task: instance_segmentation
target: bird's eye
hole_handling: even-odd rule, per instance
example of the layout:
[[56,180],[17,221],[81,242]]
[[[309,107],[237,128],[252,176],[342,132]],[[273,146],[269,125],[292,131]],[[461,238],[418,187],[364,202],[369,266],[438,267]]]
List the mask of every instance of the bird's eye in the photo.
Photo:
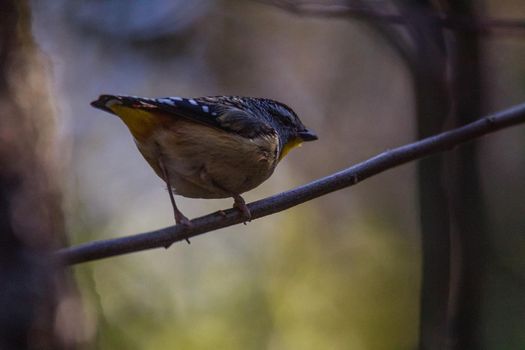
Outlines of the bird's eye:
[[290,118],[286,116],[281,115],[281,118],[280,119],[283,124],[287,126],[292,126],[293,124]]
[[278,120],[285,126],[292,126],[293,124],[293,122],[289,116],[280,112],[280,111],[271,109],[273,110],[269,111],[271,112],[272,116],[276,118]]

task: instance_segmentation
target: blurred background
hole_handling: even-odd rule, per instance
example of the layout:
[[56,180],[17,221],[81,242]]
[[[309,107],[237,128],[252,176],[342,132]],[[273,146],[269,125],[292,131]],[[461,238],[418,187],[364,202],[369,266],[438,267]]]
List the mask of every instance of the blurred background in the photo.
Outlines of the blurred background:
[[[306,15],[254,1],[217,0],[79,1],[31,1],[33,34],[51,69],[51,86],[59,128],[67,239],[73,244],[128,235],[173,225],[172,208],[164,185],[140,156],[125,126],[115,117],[88,106],[102,93],[155,97],[170,96],[241,95],[272,98],[287,103],[320,138],[289,154],[269,180],[244,196],[250,202],[309,182],[372,156],[421,137],[421,107],[412,69],[388,35],[393,29],[349,17]],[[415,349],[419,343],[422,262],[420,212],[421,188],[414,163],[376,176],[351,189],[343,190],[254,222],[209,233],[165,250],[155,250],[78,265],[72,268],[82,304],[78,339],[83,348],[112,349]],[[485,210],[477,213],[483,220],[484,255],[475,334],[486,349],[525,349],[525,287],[525,128],[518,127],[485,137],[477,145],[479,185]],[[503,32],[479,37],[482,115],[521,102],[525,91],[525,34]],[[525,9],[521,0],[469,2],[478,15],[500,18],[525,18]],[[177,198],[181,210],[191,218],[231,206],[231,200],[204,200]],[[438,109],[453,110],[462,101],[439,105],[440,88],[431,89]],[[443,73],[446,83],[454,72],[446,64]],[[393,2],[401,7],[424,2]],[[457,124],[447,119],[442,122],[446,128]],[[443,63],[430,60],[431,69]],[[452,51],[457,48],[449,44],[442,46]]]

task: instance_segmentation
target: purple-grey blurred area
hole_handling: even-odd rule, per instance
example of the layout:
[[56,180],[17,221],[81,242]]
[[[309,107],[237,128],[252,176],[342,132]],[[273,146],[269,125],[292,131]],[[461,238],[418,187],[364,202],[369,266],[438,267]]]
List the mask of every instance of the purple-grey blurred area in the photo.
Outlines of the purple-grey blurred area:
[[[322,177],[383,151],[416,140],[413,93],[408,70],[393,48],[363,21],[299,16],[254,1],[168,0],[133,1],[103,0],[79,1],[32,1],[33,27],[36,40],[51,62],[56,111],[60,119],[66,186],[65,210],[71,244],[143,232],[175,224],[166,187],[142,158],[124,124],[114,116],[92,108],[89,103],[103,93],[153,97],[172,96],[241,95],[273,98],[292,106],[305,124],[319,134],[319,140],[290,152],[267,182],[244,196],[250,202]],[[102,349],[413,349],[417,345],[421,254],[415,166],[410,164],[373,177],[357,186],[322,197],[295,208],[249,223],[209,233],[171,247],[83,264],[74,268],[84,304],[86,344]],[[501,349],[500,344],[525,344],[522,328],[525,312],[525,201],[525,130],[519,127],[484,138],[481,143],[482,182],[490,212],[493,257],[484,311],[487,349]],[[525,40],[521,37],[485,37],[483,68],[490,97],[485,110],[492,111],[520,102],[525,93]],[[190,218],[231,207],[232,200],[202,200],[177,197],[179,208]],[[492,1],[487,12],[499,16],[525,16],[520,0]]]

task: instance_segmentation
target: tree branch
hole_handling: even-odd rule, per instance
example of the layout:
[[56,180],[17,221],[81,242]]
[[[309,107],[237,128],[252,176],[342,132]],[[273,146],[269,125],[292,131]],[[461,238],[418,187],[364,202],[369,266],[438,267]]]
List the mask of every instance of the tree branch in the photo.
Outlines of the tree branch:
[[[384,152],[365,161],[333,174],[288,191],[248,204],[254,220],[292,207],[329,193],[357,184],[367,178],[406,163],[445,151],[466,142],[498,130],[525,122],[525,103],[483,118],[459,128],[455,129],[409,144]],[[57,257],[66,264],[75,264],[154,248],[167,247],[176,242],[208,232],[241,223],[244,219],[237,209],[228,209],[222,214],[214,213],[192,220],[193,227],[189,229],[181,225],[168,227],[157,230],[125,237],[91,242],[72,247],[62,249],[56,253]]]
[[[359,5],[353,5],[333,3],[329,4],[316,2],[288,1],[284,0],[255,0],[256,2],[277,7],[293,14],[300,15],[336,18],[352,18],[368,20],[380,21],[394,25],[405,25],[410,23],[412,19],[404,14],[392,13],[361,6]],[[521,19],[479,18],[474,18],[463,16],[457,16],[441,12],[428,12],[426,15],[429,21],[433,21],[436,25],[453,30],[465,30],[488,34],[497,31],[505,31],[525,33],[525,20]]]

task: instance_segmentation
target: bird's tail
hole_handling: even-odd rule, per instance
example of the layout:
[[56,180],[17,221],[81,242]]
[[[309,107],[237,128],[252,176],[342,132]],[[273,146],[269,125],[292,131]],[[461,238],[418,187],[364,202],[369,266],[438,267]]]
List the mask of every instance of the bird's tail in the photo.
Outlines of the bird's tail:
[[111,95],[101,95],[98,99],[92,102],[91,101],[91,105],[96,108],[100,109],[109,113],[116,114],[112,108],[112,106],[116,105],[120,105],[132,108],[151,108],[156,106],[151,104],[151,102],[156,100],[155,99],[133,96]]

